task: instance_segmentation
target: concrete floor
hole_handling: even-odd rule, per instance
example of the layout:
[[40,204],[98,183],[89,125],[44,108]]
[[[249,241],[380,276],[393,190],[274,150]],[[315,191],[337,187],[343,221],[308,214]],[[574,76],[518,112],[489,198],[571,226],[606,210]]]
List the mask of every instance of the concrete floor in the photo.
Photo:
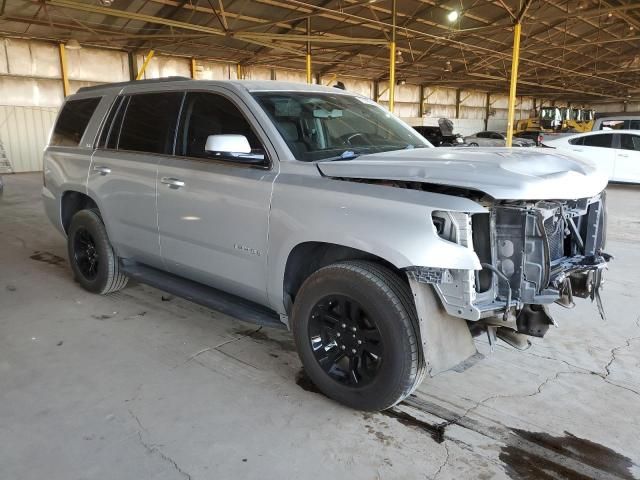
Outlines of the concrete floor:
[[610,228],[608,250],[618,258],[611,264],[603,297],[609,319],[601,321],[593,304],[582,300],[573,312],[553,306],[560,326],[523,354],[501,345],[491,355],[483,338],[477,346],[487,357],[463,373],[448,372],[424,383],[416,394],[390,413],[366,414],[341,407],[317,393],[300,374],[300,365],[288,333],[249,325],[137,284],[109,297],[91,296],[71,280],[64,241],[44,217],[39,198],[40,174],[6,176],[5,193],[0,206],[0,479],[302,479],[319,477],[359,479],[572,478],[640,478],[640,247],[640,187],[612,187],[609,191]]

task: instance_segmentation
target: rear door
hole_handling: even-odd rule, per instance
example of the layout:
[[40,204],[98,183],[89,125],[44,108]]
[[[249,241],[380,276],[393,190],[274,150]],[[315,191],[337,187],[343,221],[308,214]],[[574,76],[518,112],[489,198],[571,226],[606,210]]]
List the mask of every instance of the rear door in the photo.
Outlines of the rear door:
[[640,182],[640,135],[636,134],[618,134],[615,165],[614,172],[612,179],[617,181],[632,182]]
[[99,206],[111,241],[119,256],[128,258],[160,268],[162,264],[160,252],[156,204],[156,179],[158,162],[162,158],[172,155],[178,116],[183,96],[183,92],[158,92],[154,93],[139,93],[121,96],[116,101],[103,128],[98,148],[94,153],[89,174],[88,189],[99,202]]
[[262,164],[252,164],[224,152],[207,152],[205,146],[210,135],[233,134],[246,136],[254,154],[264,154],[267,138],[256,123],[251,124],[251,113],[241,100],[224,89],[214,91],[188,92],[184,104],[177,138],[176,157],[160,159],[158,177],[158,215],[161,249],[166,269],[177,274],[260,303],[267,304],[266,283],[267,237],[272,186],[277,173],[277,162],[266,161]]

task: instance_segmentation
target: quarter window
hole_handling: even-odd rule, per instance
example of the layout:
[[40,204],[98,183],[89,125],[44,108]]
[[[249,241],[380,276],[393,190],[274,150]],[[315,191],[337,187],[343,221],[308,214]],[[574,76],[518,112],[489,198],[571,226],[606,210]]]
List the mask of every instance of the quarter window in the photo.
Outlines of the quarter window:
[[584,137],[584,141],[583,146],[601,147],[606,148],[611,148],[612,144],[613,134],[598,134],[596,135],[592,135]]
[[[164,92],[162,93],[136,94],[130,96],[122,124],[117,149],[124,150],[163,154],[172,154],[177,120],[183,95],[181,92]],[[116,121],[113,128],[117,126]]]
[[54,129],[50,143],[53,146],[77,146],[80,142],[88,124],[93,114],[99,103],[101,98],[93,98],[78,100],[73,100],[66,102],[59,116]]
[[234,158],[206,151],[205,146],[210,135],[223,135],[227,134],[242,135],[246,137],[250,145],[252,154],[260,154],[264,153],[263,147],[257,136],[244,116],[236,106],[229,99],[217,94],[198,92],[187,93],[183,110],[184,120],[181,129],[182,142],[177,153],[184,156],[200,158],[214,158],[218,160],[234,160]]

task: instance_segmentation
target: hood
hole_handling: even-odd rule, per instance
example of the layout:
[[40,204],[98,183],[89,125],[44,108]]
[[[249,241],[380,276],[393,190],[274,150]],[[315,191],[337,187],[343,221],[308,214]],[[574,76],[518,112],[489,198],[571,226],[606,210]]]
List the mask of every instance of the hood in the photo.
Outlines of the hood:
[[608,178],[592,164],[555,151],[551,153],[546,149],[473,148],[448,149],[423,148],[403,150],[364,155],[352,160],[318,163],[318,167],[324,176],[359,179],[393,180],[428,183],[474,189],[485,193],[496,199],[509,200],[564,200],[588,197],[598,194],[606,187]]

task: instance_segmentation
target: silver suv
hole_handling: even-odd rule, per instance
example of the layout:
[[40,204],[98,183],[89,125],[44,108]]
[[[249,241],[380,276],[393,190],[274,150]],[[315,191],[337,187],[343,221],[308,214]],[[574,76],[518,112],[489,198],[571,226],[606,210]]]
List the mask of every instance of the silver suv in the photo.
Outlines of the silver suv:
[[50,219],[67,238],[69,259],[75,279],[88,290],[105,295],[123,288],[131,277],[248,321],[291,328],[305,371],[320,390],[337,401],[364,410],[386,409],[409,395],[423,379],[460,364],[476,353],[473,335],[487,333],[491,342],[498,336],[518,348],[527,348],[529,335],[541,337],[553,322],[546,307],[554,302],[571,307],[576,296],[598,299],[602,272],[610,257],[602,251],[605,239],[604,178],[592,166],[544,149],[435,149],[419,134],[368,98],[337,89],[275,82],[163,80],[85,87],[65,101],[44,154],[44,203]]

